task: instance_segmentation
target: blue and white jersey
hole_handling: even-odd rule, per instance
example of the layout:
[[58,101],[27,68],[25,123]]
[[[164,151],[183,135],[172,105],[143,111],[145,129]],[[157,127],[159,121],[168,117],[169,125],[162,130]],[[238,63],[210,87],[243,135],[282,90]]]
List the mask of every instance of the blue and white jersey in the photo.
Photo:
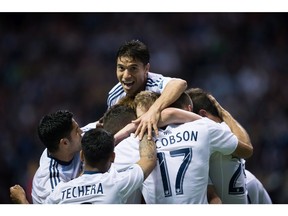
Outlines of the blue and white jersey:
[[121,204],[126,203],[128,197],[138,188],[142,185],[144,178],[144,174],[141,167],[137,164],[134,164],[126,170],[122,172],[118,172],[112,165],[109,171],[105,173],[89,172],[85,171],[82,175],[75,179],[65,183],[65,182],[60,183],[50,196],[47,198],[45,203],[50,204]]
[[272,201],[268,193],[261,182],[249,171],[245,169],[246,181],[248,193],[248,198],[249,204],[272,204]]
[[73,159],[69,162],[63,162],[49,156],[47,149],[45,149],[42,154],[39,163],[40,165],[35,174],[33,178],[32,189],[32,199],[34,204],[42,204],[45,200],[60,182],[66,182],[71,180],[77,177],[82,171],[83,166],[80,158],[80,154],[76,154]]
[[[210,164],[209,175],[214,186],[216,190],[217,195],[221,198],[223,204],[248,204],[246,183],[244,171],[245,169],[245,160],[235,157],[231,155],[224,155],[220,152],[216,152],[211,155],[210,160]],[[224,130],[230,131],[229,127],[224,121],[220,124]]]
[[[170,77],[165,77],[161,74],[151,73],[153,72],[148,72],[147,83],[146,81],[146,86],[145,90],[154,91],[152,92],[160,93],[160,95],[163,91],[166,85],[172,78]],[[109,91],[107,100],[107,104],[108,108],[115,104],[122,98],[126,96],[126,94],[120,82],[117,84]]]
[[[140,160],[139,150],[139,146],[140,142],[138,138],[135,137],[133,133],[129,135],[129,137],[123,140],[115,147],[114,152],[115,152],[114,167],[119,171],[123,171],[133,164],[138,163],[136,162]],[[126,204],[141,204],[142,195],[141,191],[142,187],[140,187],[132,194],[130,196],[127,200]]]
[[210,155],[217,151],[227,155],[233,153],[237,147],[238,143],[238,139],[231,131],[223,130],[222,126],[207,118],[203,118],[198,120],[178,125],[174,124],[167,126],[165,130],[159,130],[159,135],[156,139],[157,154],[158,162],[156,166],[152,172],[144,182],[142,192],[145,200],[147,204],[207,204],[207,190],[209,170],[209,163]]

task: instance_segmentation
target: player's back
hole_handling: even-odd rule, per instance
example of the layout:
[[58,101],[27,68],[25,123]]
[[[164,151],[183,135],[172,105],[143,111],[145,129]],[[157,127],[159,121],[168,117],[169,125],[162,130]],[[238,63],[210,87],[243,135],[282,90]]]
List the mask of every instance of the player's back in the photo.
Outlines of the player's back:
[[223,131],[220,125],[204,117],[203,119],[179,125],[169,125],[163,130],[159,130],[159,135],[156,139],[157,152],[158,162],[156,167],[143,184],[143,195],[146,203],[150,204],[157,203],[161,204],[176,203],[193,203],[198,204],[203,203],[207,203],[207,190],[209,166],[209,156],[215,151],[221,151],[225,154],[230,154],[235,150],[237,143],[237,138],[231,132]]
[[223,204],[248,204],[246,184],[245,176],[243,171],[244,169],[244,165],[241,159],[234,157],[231,155],[224,155],[218,152],[216,152],[211,155],[210,160],[210,164],[209,175],[214,186],[216,190],[217,195],[220,197]]
[[249,171],[247,170],[245,170],[246,178],[246,183],[248,192],[248,196],[249,204],[272,204],[272,201],[268,193],[261,182]]
[[138,164],[130,165],[130,168],[123,172],[117,172],[113,164],[108,172],[102,173],[94,171],[84,171],[83,175],[75,179],[68,182],[64,182],[60,183],[50,196],[46,199],[46,204],[121,204],[125,203],[127,199],[135,190],[141,186],[144,178],[143,172],[141,168]]
[[[224,155],[219,152],[216,152],[211,155],[210,160],[210,164],[209,175],[212,182],[216,190],[218,196],[220,197],[223,204],[248,204],[246,184],[246,181],[244,173],[245,165],[245,160],[235,157],[231,155]],[[224,121],[221,124],[224,130],[230,130],[228,126]]]
[[39,204],[44,203],[45,200],[59,183],[63,181],[64,182],[70,181],[78,176],[82,169],[82,163],[80,159],[80,155],[76,154],[73,159],[69,162],[65,162],[57,160],[53,158],[48,155],[47,149],[45,149],[42,154],[39,163],[40,165],[35,174],[33,178],[32,189],[32,199],[34,204]]

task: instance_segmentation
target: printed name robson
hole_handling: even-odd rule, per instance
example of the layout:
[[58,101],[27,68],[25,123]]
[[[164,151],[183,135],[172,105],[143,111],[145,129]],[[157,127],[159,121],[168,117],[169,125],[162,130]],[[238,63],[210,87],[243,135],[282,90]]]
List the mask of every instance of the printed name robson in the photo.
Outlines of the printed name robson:
[[166,146],[180,142],[185,141],[197,141],[198,135],[198,131],[182,131],[184,132],[180,132],[176,133],[176,135],[172,134],[174,135],[167,136],[162,138],[158,138],[155,140],[157,148],[161,148],[162,146]]
[[68,199],[85,196],[95,194],[103,194],[103,188],[101,183],[97,184],[81,186],[78,186],[72,187],[62,191],[62,200],[64,199]]

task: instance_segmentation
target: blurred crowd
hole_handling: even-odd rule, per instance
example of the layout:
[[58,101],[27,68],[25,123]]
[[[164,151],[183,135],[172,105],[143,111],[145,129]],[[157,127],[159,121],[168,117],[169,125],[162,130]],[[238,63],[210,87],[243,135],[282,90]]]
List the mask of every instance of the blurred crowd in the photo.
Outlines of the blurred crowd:
[[254,155],[246,161],[246,166],[263,184],[272,198],[273,203],[283,204],[288,202],[288,62],[288,13],[229,13],[224,13],[0,13],[0,20],[0,149],[0,203],[10,203],[9,187],[17,183],[22,184],[29,194],[33,175],[38,166],[38,161],[44,148],[37,136],[37,125],[43,115],[59,109],[67,109],[73,112],[80,126],[98,120],[106,110],[106,102],[108,91],[117,83],[116,74],[116,53],[120,44],[132,39],[139,39],[148,45],[151,53],[151,71],[168,76],[186,79],[189,87],[200,87],[212,93],[215,97],[247,130],[254,146]]

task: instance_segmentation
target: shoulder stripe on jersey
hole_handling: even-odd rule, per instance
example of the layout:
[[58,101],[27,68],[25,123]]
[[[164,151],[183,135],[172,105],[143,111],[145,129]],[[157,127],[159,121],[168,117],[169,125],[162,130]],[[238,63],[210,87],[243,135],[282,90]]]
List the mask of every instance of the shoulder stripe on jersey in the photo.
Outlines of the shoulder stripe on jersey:
[[156,86],[161,82],[162,78],[163,77],[161,77],[157,78],[156,80],[154,80],[150,78],[147,79],[147,84],[145,85],[150,86]]
[[113,97],[111,94],[109,99],[108,97],[107,103],[110,108],[112,104],[112,102],[113,100],[118,97],[125,92],[123,91],[125,90],[121,89],[119,90],[113,94]]
[[52,189],[53,190],[57,185],[59,181],[60,183],[59,173],[58,166],[58,162],[56,160],[52,159],[50,162],[49,170],[50,174],[50,182]]
[[109,101],[112,96],[113,98],[113,95],[118,93],[121,89],[123,90],[121,83],[118,83],[117,85],[112,88],[114,89],[110,89],[112,90],[108,93],[108,99]]
[[155,81],[149,78],[147,80],[146,86],[151,87],[159,85],[155,82],[160,82],[158,81],[159,80]]

